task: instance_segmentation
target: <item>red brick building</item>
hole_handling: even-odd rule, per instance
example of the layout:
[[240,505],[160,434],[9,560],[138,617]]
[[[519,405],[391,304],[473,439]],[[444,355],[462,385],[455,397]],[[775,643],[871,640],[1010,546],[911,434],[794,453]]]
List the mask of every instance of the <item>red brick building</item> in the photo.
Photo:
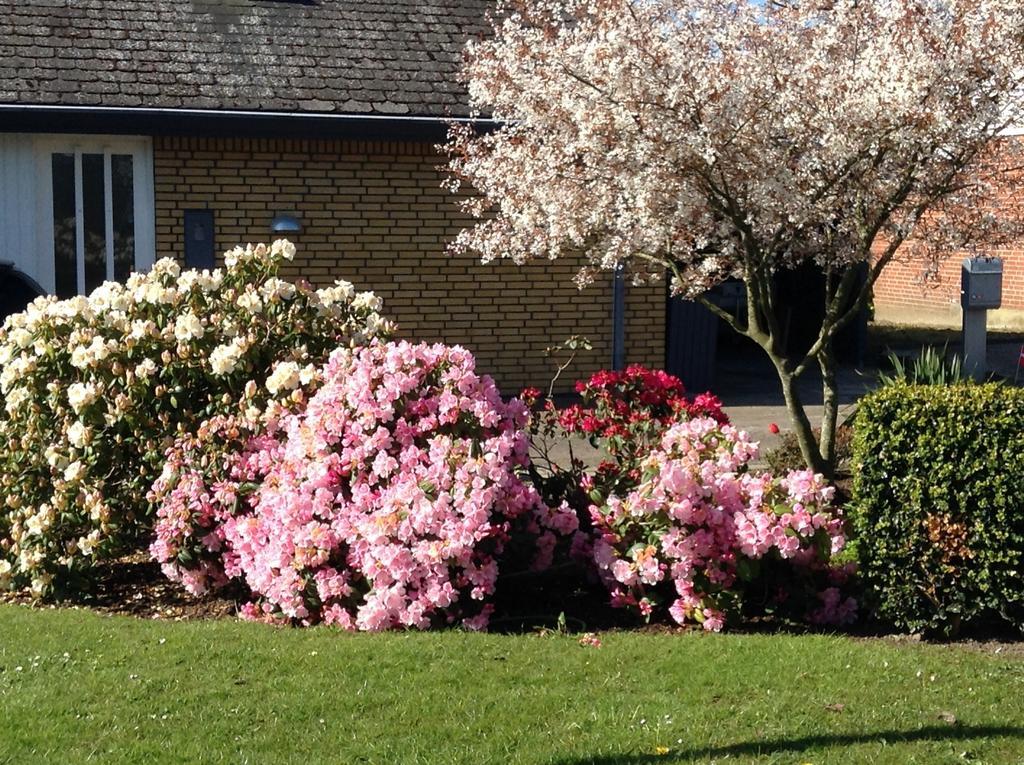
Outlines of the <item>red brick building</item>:
[[[887,266],[875,287],[874,310],[876,320],[884,322],[925,326],[956,327],[961,323],[960,293],[961,263],[968,253],[951,253],[940,263],[937,273],[926,272],[926,266],[920,261],[901,259]],[[990,328],[1024,330],[1024,241],[1016,248],[987,250],[980,254],[1001,257],[1004,263],[1002,308],[989,312],[988,323]],[[1008,140],[1024,140],[1024,130],[1017,134],[1008,136]]]

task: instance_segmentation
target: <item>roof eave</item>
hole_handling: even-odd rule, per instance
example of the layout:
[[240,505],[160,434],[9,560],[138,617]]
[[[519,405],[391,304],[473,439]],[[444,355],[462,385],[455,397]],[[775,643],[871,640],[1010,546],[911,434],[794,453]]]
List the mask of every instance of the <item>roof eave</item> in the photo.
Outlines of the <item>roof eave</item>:
[[450,117],[368,114],[345,114],[301,112],[112,107],[15,104],[0,104],[0,132],[108,134],[171,136],[332,139],[438,142],[445,140],[450,122],[470,123],[482,130],[494,129],[498,124],[492,120]]

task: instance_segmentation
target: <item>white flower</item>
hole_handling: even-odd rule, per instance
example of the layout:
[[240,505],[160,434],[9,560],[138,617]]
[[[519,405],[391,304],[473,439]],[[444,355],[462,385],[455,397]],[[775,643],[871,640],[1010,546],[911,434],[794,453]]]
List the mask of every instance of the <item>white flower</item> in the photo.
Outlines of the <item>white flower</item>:
[[135,291],[133,296],[136,302],[157,305],[173,305],[179,300],[179,293],[176,289],[169,287],[164,287],[157,282],[147,282]]
[[180,264],[172,258],[162,258],[155,263],[151,273],[157,275],[167,275],[177,279],[181,272]]
[[78,414],[86,407],[95,401],[99,395],[99,390],[95,384],[90,382],[86,383],[74,383],[69,386],[67,394],[69,404],[74,412]]
[[387,333],[393,330],[393,324],[388,320],[384,319],[379,313],[370,313],[365,320],[365,324],[367,332],[370,336],[374,336]]
[[29,549],[23,548],[18,557],[18,566],[20,570],[30,572],[37,568],[42,561],[44,556],[43,552],[37,549]]
[[79,345],[72,350],[71,359],[71,364],[77,368],[84,369],[94,366],[105,359],[118,348],[118,343],[114,340],[106,341],[101,337],[97,336],[87,345]]
[[81,420],[77,420],[67,429],[67,436],[70,443],[75,447],[80,449],[85,447],[88,444],[91,433]]
[[5,408],[9,415],[13,415],[24,403],[30,399],[30,395],[26,389],[19,387],[13,389],[6,395]]
[[62,470],[68,465],[68,459],[59,451],[55,445],[52,444],[47,446],[44,452],[44,456],[49,466],[58,470]]
[[100,492],[93,490],[85,491],[84,506],[85,510],[89,513],[89,517],[95,521],[105,521],[109,515],[109,510],[103,500],[103,496]]
[[7,590],[11,588],[13,584],[12,577],[12,564],[8,561],[4,559],[0,559],[0,590]]
[[32,342],[32,333],[23,328],[14,329],[10,334],[10,338],[12,342],[22,349],[28,347]]
[[157,369],[156,363],[152,359],[147,358],[137,365],[134,371],[136,376],[140,379],[146,379],[155,373]]
[[382,300],[371,291],[363,292],[356,295],[352,302],[353,309],[368,309],[374,311],[379,311],[382,306]]
[[253,291],[247,291],[237,298],[236,303],[242,309],[247,310],[253,313],[259,313],[262,308],[262,302],[259,296]]
[[95,529],[86,536],[78,538],[77,546],[85,556],[91,556],[94,550],[99,545],[101,533],[99,529]]
[[131,298],[120,283],[108,281],[95,289],[88,297],[89,302],[93,309],[101,313],[108,311],[123,312],[128,308]]
[[30,536],[35,535],[42,535],[51,527],[55,518],[55,514],[52,507],[45,503],[39,507],[37,512],[28,517],[25,524],[26,534]]
[[34,597],[42,597],[49,589],[53,578],[52,574],[42,572],[32,580],[30,588],[31,592]]
[[316,294],[321,304],[325,306],[330,306],[336,303],[347,303],[351,301],[355,295],[355,290],[353,285],[349,282],[338,280],[334,286],[317,290]]
[[199,275],[198,283],[201,289],[205,292],[212,292],[220,288],[223,281],[223,273],[220,268],[212,270],[212,272],[205,270]]
[[70,483],[76,483],[82,479],[86,473],[86,468],[81,462],[77,460],[73,462],[65,469],[63,474],[64,480]]
[[294,362],[283,362],[277,366],[268,378],[266,382],[266,387],[271,394],[276,394],[282,390],[290,390],[296,388],[300,382],[300,367]]
[[188,312],[178,317],[175,323],[174,334],[176,339],[180,342],[187,342],[193,339],[200,339],[204,336],[205,332],[202,320],[192,312]]
[[70,361],[71,365],[79,369],[84,369],[90,366],[91,360],[91,355],[88,346],[81,345],[73,348],[71,353],[71,357]]
[[147,337],[155,332],[157,328],[155,323],[151,320],[136,319],[131,322],[130,337],[134,339],[142,339]]
[[273,256],[280,256],[289,261],[293,261],[296,251],[295,245],[288,240],[283,239],[273,241],[270,251]]
[[264,282],[260,289],[260,293],[267,302],[279,299],[289,300],[293,298],[296,292],[295,284],[273,277]]
[[232,342],[216,347],[210,355],[210,366],[213,373],[217,375],[230,374],[235,371],[242,356],[249,347],[249,342],[246,337],[235,338]]

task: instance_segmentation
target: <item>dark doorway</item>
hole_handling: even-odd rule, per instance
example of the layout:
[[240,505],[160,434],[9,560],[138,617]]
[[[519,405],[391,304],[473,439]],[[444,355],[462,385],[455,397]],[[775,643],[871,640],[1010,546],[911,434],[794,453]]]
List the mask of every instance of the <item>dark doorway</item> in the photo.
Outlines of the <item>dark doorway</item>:
[[[671,297],[667,299],[666,370],[682,379],[688,390],[698,392],[713,389],[716,383],[716,369],[720,362],[736,357],[749,358],[762,352],[748,339],[737,334],[709,310],[696,302]],[[815,264],[805,264],[797,268],[779,272],[774,283],[779,304],[786,307],[781,316],[784,349],[787,355],[795,356],[806,353],[816,338],[824,311],[825,277]],[[868,313],[866,309],[857,320],[837,336],[836,351],[841,363],[858,366],[862,364],[866,349]],[[745,288],[741,281],[733,280],[718,286],[706,295],[713,303],[744,322],[746,306]],[[866,277],[866,263],[861,269]]]

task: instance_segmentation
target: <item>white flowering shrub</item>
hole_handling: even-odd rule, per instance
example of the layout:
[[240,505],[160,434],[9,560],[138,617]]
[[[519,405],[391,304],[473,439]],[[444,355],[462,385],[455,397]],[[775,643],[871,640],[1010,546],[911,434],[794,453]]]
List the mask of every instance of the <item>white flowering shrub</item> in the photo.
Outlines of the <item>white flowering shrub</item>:
[[0,413],[0,588],[28,587],[38,597],[71,583],[96,560],[146,544],[152,525],[152,512],[145,496],[162,469],[165,451],[175,438],[211,417],[265,406],[271,400],[303,396],[299,387],[310,380],[331,351],[340,345],[357,345],[391,333],[391,325],[379,315],[380,300],[371,293],[359,293],[346,281],[322,290],[278,278],[279,265],[294,257],[295,246],[283,240],[228,251],[223,269],[183,272],[173,259],[160,260],[148,274],[133,273],[124,284],[107,282],[87,297],[36,299],[25,312],[9,317],[0,331],[0,390],[4,398]]

